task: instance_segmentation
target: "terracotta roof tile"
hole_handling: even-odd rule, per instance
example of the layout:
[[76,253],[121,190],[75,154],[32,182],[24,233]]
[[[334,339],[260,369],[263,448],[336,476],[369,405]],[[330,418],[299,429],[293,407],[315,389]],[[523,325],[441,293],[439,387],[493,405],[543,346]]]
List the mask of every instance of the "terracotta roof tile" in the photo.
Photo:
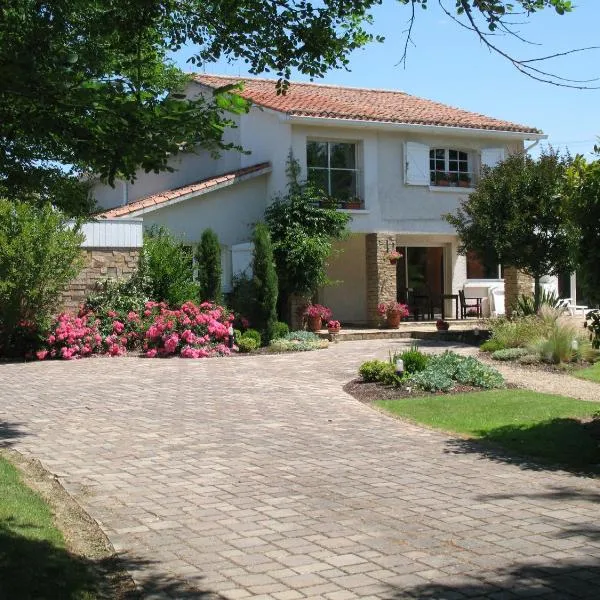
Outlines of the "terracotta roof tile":
[[240,95],[258,105],[294,116],[314,117],[383,122],[481,129],[527,133],[542,133],[538,129],[497,119],[480,114],[467,111],[429,100],[416,97],[400,91],[394,91],[354,88],[308,83],[291,83],[285,95],[277,95],[275,84],[275,80],[198,74],[193,77],[198,83],[214,88],[241,82],[245,85]]
[[124,206],[117,207],[95,215],[100,218],[116,218],[130,215],[136,212],[153,206],[162,204],[193,193],[208,190],[223,183],[230,182],[232,183],[248,175],[259,172],[270,167],[270,163],[265,162],[237,170],[229,173],[206,179],[171,190],[168,190],[139,199]]

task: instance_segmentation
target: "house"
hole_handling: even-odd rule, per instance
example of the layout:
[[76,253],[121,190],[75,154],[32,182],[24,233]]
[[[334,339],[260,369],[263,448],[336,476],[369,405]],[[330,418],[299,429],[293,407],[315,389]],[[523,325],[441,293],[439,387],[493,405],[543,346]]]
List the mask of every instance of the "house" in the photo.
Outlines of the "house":
[[[225,291],[230,289],[232,275],[245,269],[251,260],[251,225],[260,220],[271,198],[286,190],[286,163],[290,150],[300,164],[304,175],[322,186],[352,218],[350,238],[339,244],[339,253],[330,261],[329,276],[339,283],[319,291],[319,301],[332,307],[336,318],[348,323],[364,324],[377,322],[377,303],[394,299],[405,300],[410,290],[427,289],[438,312],[443,302],[447,311],[453,310],[450,299],[443,300],[442,294],[456,294],[470,279],[499,278],[498,265],[481,265],[475,256],[459,256],[457,234],[441,215],[455,210],[461,198],[471,191],[483,165],[493,166],[509,153],[521,151],[547,137],[537,129],[462,110],[397,91],[363,89],[293,82],[285,95],[278,95],[273,80],[196,74],[188,94],[207,94],[217,87],[243,82],[242,96],[253,102],[249,113],[233,117],[237,127],[227,130],[225,139],[243,147],[250,153],[226,152],[216,160],[206,152],[182,155],[173,160],[173,173],[140,174],[135,183],[120,182],[115,187],[97,186],[94,193],[106,219],[143,218],[144,227],[162,224],[194,245],[205,228],[212,227],[221,241]],[[397,248],[403,257],[393,265],[386,255]]]

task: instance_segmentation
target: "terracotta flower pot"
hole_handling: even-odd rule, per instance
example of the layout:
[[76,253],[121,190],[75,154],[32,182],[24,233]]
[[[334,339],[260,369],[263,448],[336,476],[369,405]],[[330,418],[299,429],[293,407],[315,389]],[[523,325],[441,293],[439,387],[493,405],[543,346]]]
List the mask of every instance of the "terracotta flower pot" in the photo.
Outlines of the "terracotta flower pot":
[[338,327],[336,328],[328,328],[328,332],[331,334],[336,334],[340,332],[340,328]]
[[390,328],[398,328],[402,317],[400,311],[388,311],[386,315],[387,327]]
[[445,331],[449,330],[449,324],[436,324],[436,327],[438,331]]
[[322,329],[322,320],[320,316],[312,317],[308,316],[308,329],[313,332],[316,332]]
[[389,258],[389,260],[390,264],[394,265],[397,264],[398,260],[397,258]]

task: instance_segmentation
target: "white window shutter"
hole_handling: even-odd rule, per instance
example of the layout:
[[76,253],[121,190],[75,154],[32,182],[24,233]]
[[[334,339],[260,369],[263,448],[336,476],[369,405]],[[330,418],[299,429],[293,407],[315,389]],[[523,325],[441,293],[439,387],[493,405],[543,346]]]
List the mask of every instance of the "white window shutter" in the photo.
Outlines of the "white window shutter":
[[232,269],[232,275],[235,276],[245,274],[252,277],[253,243],[243,243],[241,244],[234,245],[231,247]]
[[482,149],[481,154],[481,165],[491,168],[495,167],[496,165],[504,160],[504,148],[489,148],[487,149]]
[[223,292],[228,293],[232,291],[232,253],[230,248],[226,246],[221,246],[221,264],[222,274],[221,279]]
[[405,183],[411,185],[430,185],[429,150],[429,146],[413,142],[407,142],[405,146],[406,155],[405,158],[406,165],[405,170]]

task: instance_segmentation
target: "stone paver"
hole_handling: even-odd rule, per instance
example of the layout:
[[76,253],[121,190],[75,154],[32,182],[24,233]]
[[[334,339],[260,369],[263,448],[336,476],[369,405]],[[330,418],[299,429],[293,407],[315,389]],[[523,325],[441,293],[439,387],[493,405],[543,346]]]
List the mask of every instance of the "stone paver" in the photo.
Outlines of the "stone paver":
[[129,358],[0,365],[0,438],[22,452],[38,457],[100,524],[149,598],[170,597],[291,600],[309,598],[513,598],[527,596],[550,598],[597,597],[600,584],[600,528],[598,524],[599,482],[480,452],[476,445],[389,418],[343,393],[340,385],[353,377],[361,361],[409,343],[379,340],[341,343],[323,351],[302,354],[191,361]]

